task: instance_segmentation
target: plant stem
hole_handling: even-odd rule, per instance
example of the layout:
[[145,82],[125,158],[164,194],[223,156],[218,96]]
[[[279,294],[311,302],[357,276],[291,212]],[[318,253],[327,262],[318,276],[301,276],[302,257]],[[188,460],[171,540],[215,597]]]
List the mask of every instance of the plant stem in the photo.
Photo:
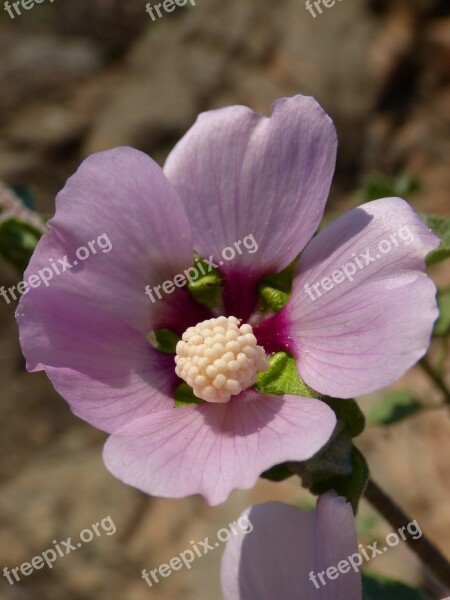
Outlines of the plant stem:
[[[450,587],[450,565],[444,556],[437,547],[433,545],[429,539],[424,535],[414,541],[412,538],[406,538],[406,543],[428,568],[432,574],[445,585]],[[396,530],[407,525],[413,521],[405,512],[375,483],[369,479],[364,495],[366,499],[393,527]]]
[[438,388],[443,392],[445,399],[446,403],[450,404],[450,391],[447,386],[442,377],[435,370],[429,363],[425,357],[419,361],[420,365],[426,373]]

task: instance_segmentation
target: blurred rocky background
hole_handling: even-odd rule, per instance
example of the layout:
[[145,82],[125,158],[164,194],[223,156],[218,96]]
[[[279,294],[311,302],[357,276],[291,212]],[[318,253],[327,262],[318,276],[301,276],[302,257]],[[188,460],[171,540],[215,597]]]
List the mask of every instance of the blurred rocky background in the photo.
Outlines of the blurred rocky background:
[[[160,162],[201,111],[230,104],[244,104],[266,114],[277,97],[301,93],[315,96],[336,123],[340,143],[337,170],[329,205],[331,217],[360,202],[354,192],[376,173],[391,177],[407,172],[421,187],[409,200],[419,212],[448,213],[450,127],[450,8],[448,0],[342,0],[313,19],[301,0],[199,0],[154,22],[145,11],[144,0],[46,0],[12,20],[3,9],[0,18],[0,182],[29,187],[41,212],[53,213],[55,195],[86,155],[119,145],[134,145]],[[261,481],[253,491],[234,493],[228,503],[212,510],[199,498],[172,501],[149,498],[111,478],[102,464],[101,449],[105,436],[74,417],[43,374],[27,374],[19,348],[13,307],[0,300],[0,566],[15,567],[52,546],[52,540],[64,540],[110,514],[117,527],[116,535],[100,537],[83,548],[11,586],[0,580],[0,598],[7,600],[219,600],[219,549],[196,561],[191,571],[181,570],[150,589],[141,578],[141,568],[154,569],[205,536],[213,537],[251,503],[276,499],[310,503],[294,478],[280,485]],[[357,442],[366,455],[375,478],[409,511],[435,543],[450,556],[450,466],[448,446],[450,427],[448,411],[438,407],[443,397],[418,367],[413,369],[396,387],[412,389],[431,410],[389,428],[369,427]],[[370,563],[370,568],[422,586],[433,599],[446,595],[402,545]],[[359,524],[362,541],[369,542],[390,530],[365,504]],[[4,264],[0,265],[0,285],[16,285],[18,276]],[[439,285],[450,285],[449,271],[442,267],[432,273]],[[378,403],[380,394],[360,400],[365,411]]]

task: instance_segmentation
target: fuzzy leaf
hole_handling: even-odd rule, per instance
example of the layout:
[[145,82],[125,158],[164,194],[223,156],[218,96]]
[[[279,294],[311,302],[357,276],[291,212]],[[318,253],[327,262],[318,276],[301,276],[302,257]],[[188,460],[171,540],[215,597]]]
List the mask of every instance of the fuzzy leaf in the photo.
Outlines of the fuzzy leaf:
[[400,197],[405,198],[416,192],[420,189],[420,182],[408,172],[403,172],[394,177],[380,174],[374,174],[368,177],[364,183],[360,193],[361,199],[365,202],[387,197]]
[[450,219],[448,218],[435,215],[421,214],[422,219],[441,240],[440,246],[436,249],[430,252],[427,257],[427,265],[430,266],[438,263],[450,257]]
[[367,417],[367,423],[372,424],[390,425],[396,423],[420,411],[422,406],[417,402],[409,391],[405,390],[399,390],[388,393],[382,400],[379,405],[370,411]]
[[302,466],[296,471],[301,475],[303,487],[312,488],[320,482],[326,482],[331,479],[350,475],[352,472],[352,467],[351,458],[353,445],[351,439],[342,425],[340,425],[324,448],[310,459],[300,464]]
[[339,476],[328,479],[324,481],[320,481],[310,486],[310,491],[314,494],[319,495],[331,490],[344,497],[352,504],[354,515],[357,512],[359,501],[365,489],[369,476],[369,472],[367,464],[363,456],[354,445],[351,452],[351,473],[347,475]]
[[337,418],[344,423],[347,431],[351,437],[355,437],[362,433],[365,426],[365,417],[355,400],[351,399],[339,399],[328,397],[322,397],[321,400],[330,406],[336,414]]

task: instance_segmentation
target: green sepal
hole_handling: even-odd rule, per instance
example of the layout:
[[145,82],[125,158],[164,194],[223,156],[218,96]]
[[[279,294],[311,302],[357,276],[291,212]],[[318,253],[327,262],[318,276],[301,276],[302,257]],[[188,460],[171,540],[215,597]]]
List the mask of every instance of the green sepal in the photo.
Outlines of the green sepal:
[[289,463],[282,463],[271,468],[263,472],[260,477],[268,480],[274,482],[280,482],[294,475],[294,472],[291,468]]
[[450,257],[450,219],[445,217],[429,214],[420,214],[421,218],[425,223],[435,234],[435,235],[441,239],[441,243],[439,247],[429,253],[426,260],[428,266],[436,264]]
[[294,261],[278,274],[270,275],[262,278],[258,286],[258,293],[261,299],[264,308],[278,312],[286,305],[291,293],[294,268],[297,261]]
[[176,350],[176,346],[178,342],[181,338],[177,334],[171,330],[163,328],[155,330],[153,330],[147,337],[148,340],[153,347],[159,351],[164,353],[175,354]]
[[0,223],[0,255],[14,266],[22,274],[27,267],[38,242],[43,233],[33,226],[18,219],[13,217]]
[[424,596],[419,589],[410,586],[379,574],[364,570],[362,573],[362,600],[425,600]]
[[363,431],[365,424],[364,416],[354,400],[343,400],[325,397],[321,399],[333,409],[337,417],[337,424],[333,434],[326,446],[310,459],[300,463],[285,463],[277,465],[260,476],[273,481],[281,481],[295,474],[299,475],[302,479],[302,486],[310,488],[319,482],[324,482],[337,477],[349,476],[353,469],[352,460],[353,446],[351,438],[357,436]]
[[174,395],[175,401],[175,407],[182,407],[195,405],[204,403],[203,400],[195,396],[191,387],[187,383],[183,382],[177,388]]
[[375,425],[390,425],[398,422],[420,411],[422,407],[408,390],[395,390],[387,394],[377,406],[370,411],[367,417],[368,424]]
[[320,399],[327,404],[336,414],[338,421],[342,421],[345,425],[345,429],[351,437],[355,437],[361,434],[365,427],[365,417],[355,400],[351,399],[340,399],[324,396]]
[[298,464],[297,472],[301,477],[302,481],[302,485],[306,488],[313,490],[316,485],[321,482],[326,482],[334,478],[349,476],[352,472],[352,465],[351,458],[353,445],[351,439],[346,431],[343,423],[339,423],[331,438],[324,448],[323,448],[311,458],[304,462]]
[[[197,272],[197,276],[192,282],[188,283],[188,288],[190,293],[197,302],[210,308],[212,308],[218,304],[222,286],[222,279],[218,270],[209,266],[207,262],[197,255],[194,259],[194,267]],[[202,267],[205,274],[203,275],[200,266]]]
[[318,398],[320,395],[307,385],[302,379],[297,370],[295,359],[290,355],[285,352],[277,352],[270,357],[269,362],[269,368],[266,372],[259,372],[257,381],[255,385],[255,389],[262,393],[280,395],[287,394],[313,398]]
[[328,491],[333,490],[339,495],[345,497],[351,504],[355,515],[357,512],[359,501],[366,487],[369,476],[369,470],[365,459],[359,450],[353,445],[351,452],[350,459],[351,469],[350,473],[342,476],[338,476],[315,483],[309,488],[312,493],[318,495],[324,494]]

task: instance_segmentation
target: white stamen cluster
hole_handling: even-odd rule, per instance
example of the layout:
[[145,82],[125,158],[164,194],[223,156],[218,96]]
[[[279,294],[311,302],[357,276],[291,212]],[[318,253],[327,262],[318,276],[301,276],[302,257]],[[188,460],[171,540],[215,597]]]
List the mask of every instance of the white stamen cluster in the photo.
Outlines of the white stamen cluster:
[[221,317],[202,321],[194,327],[189,327],[182,336],[182,340],[177,343],[175,360],[176,366],[176,374],[190,385],[197,397],[210,402],[224,403],[229,401],[231,397],[252,386],[257,381],[257,372],[267,370],[268,362],[263,348],[258,345],[251,326],[247,323],[239,326],[240,322],[236,317]]

